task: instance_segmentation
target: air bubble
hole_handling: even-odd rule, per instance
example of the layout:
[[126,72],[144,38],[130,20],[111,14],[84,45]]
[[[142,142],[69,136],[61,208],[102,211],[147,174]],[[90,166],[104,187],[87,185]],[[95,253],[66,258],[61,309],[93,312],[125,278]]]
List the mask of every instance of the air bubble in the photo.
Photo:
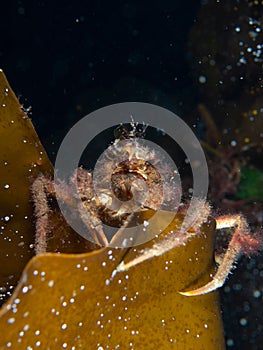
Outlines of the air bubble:
[[201,77],[200,75],[198,79],[199,83],[203,84],[207,82],[205,81],[207,81],[205,76],[201,75]]

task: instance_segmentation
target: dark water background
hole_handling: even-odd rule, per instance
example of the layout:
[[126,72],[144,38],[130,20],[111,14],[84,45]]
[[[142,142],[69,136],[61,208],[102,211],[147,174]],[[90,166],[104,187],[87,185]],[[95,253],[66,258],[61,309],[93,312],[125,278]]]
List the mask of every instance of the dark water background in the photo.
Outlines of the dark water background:
[[[12,87],[26,109],[32,106],[32,120],[48,153],[53,160],[60,142],[70,127],[79,119],[89,112],[109,104],[128,101],[138,101],[154,103],[177,112],[192,127],[198,124],[198,131],[203,129],[198,117],[187,118],[198,102],[198,88],[194,80],[194,73],[191,67],[191,53],[188,48],[188,36],[200,5],[199,1],[178,1],[174,0],[150,1],[60,1],[21,1],[5,1],[1,6],[1,28],[0,65],[6,74]],[[227,348],[262,350],[262,296],[263,288],[262,284],[263,266],[258,264],[256,259],[242,259],[241,263],[222,290],[222,307],[226,334]]]

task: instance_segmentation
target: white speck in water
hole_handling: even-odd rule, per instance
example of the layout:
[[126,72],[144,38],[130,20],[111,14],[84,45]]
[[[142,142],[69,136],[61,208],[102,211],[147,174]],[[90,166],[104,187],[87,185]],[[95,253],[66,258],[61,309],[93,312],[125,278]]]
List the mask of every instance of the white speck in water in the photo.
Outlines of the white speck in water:
[[48,285],[50,288],[54,286],[54,281],[52,280],[51,279],[48,283]]
[[258,290],[254,290],[253,293],[254,298],[259,298],[261,296],[261,292]]
[[65,323],[61,325],[61,328],[62,330],[66,330],[67,328],[67,324]]
[[10,324],[13,324],[15,322],[15,318],[11,317],[13,318],[10,318],[6,321]]
[[22,288],[22,293],[25,294],[29,291],[29,288],[26,286]]
[[81,284],[80,289],[82,292],[85,288],[85,286],[83,285],[82,286]]
[[239,322],[241,326],[246,326],[248,322],[246,318],[241,318]]
[[199,83],[203,84],[206,83],[206,77],[202,75],[201,76],[200,75],[198,79]]
[[116,269],[114,270],[113,271],[111,275],[111,278],[114,278],[118,271]]
[[125,247],[123,248],[127,247],[128,243],[129,243],[127,238],[125,238],[122,242],[122,247]]
[[10,185],[9,184],[5,184],[4,187],[6,189],[10,188]]
[[228,338],[226,342],[228,347],[230,347],[234,346],[234,342],[233,339],[230,338],[229,340]]

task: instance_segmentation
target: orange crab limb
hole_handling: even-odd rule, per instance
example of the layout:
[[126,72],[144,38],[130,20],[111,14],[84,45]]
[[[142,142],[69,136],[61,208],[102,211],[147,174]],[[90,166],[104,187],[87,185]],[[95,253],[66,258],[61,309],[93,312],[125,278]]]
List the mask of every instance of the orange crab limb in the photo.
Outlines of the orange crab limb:
[[187,296],[195,296],[199,295],[206,294],[218,288],[222,287],[226,279],[230,272],[233,268],[238,256],[242,253],[249,255],[257,252],[261,244],[261,240],[256,236],[255,237],[251,236],[249,228],[246,220],[242,216],[237,214],[238,215],[228,215],[222,216],[216,219],[216,229],[221,229],[235,227],[234,233],[228,247],[227,251],[223,257],[221,262],[216,273],[211,282],[208,283],[202,287],[197,289],[185,292],[180,292],[180,294]]
[[[116,271],[119,272],[124,271],[145,261],[161,255],[172,249],[186,244],[189,239],[199,234],[200,234],[200,229],[203,223],[209,222],[209,218],[210,208],[209,204],[201,200],[195,200],[195,209],[199,212],[199,216],[193,225],[187,231],[183,228],[188,226],[187,219],[182,221],[175,229],[174,225],[168,226],[166,228],[166,238],[163,240],[156,243],[149,249],[145,249],[142,254],[138,256],[134,259],[126,263],[123,261],[118,265]],[[163,211],[162,215],[164,220],[167,222],[171,222],[171,214],[173,213]],[[180,211],[184,215],[184,208]],[[155,226],[153,229],[158,230]],[[187,213],[187,208],[185,210]]]

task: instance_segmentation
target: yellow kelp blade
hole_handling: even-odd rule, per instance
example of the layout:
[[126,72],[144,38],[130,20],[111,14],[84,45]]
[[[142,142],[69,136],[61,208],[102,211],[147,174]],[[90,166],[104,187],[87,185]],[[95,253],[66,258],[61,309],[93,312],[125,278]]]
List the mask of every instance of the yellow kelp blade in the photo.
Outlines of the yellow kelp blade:
[[0,70],[0,221],[1,232],[0,239],[0,284],[1,292],[0,303],[9,295],[19,279],[23,269],[28,261],[34,255],[34,233],[32,209],[30,186],[33,180],[40,171],[47,174],[52,172],[52,166],[42,146],[30,120],[22,109],[16,97],[10,87],[2,70]]
[[[53,168],[30,120],[22,109],[2,70],[0,70],[0,305],[9,297],[16,285],[26,264],[34,254],[35,219],[33,215],[33,204],[31,190],[32,181],[41,173],[50,178],[53,176]],[[55,205],[50,215],[50,226],[53,230],[54,234],[48,236],[48,251],[55,251],[75,253],[89,251],[93,246],[83,238],[77,235],[65,222]]]
[[[192,350],[221,350],[225,349],[219,304],[217,292],[195,297],[185,297],[177,292],[187,288],[195,288],[209,281],[212,264],[214,221],[202,226],[202,233],[189,240],[186,245],[174,248],[163,255],[146,261],[123,272],[115,272],[123,257],[126,262],[135,258],[141,250],[152,247],[154,241],[165,239],[167,232],[165,231],[155,240],[127,250],[105,248],[89,253],[79,255],[65,254],[47,254],[33,258],[27,266],[15,293],[2,309],[0,316],[0,348],[25,349],[91,349],[104,350],[108,349],[161,350]],[[177,216],[171,226],[178,227]]]

